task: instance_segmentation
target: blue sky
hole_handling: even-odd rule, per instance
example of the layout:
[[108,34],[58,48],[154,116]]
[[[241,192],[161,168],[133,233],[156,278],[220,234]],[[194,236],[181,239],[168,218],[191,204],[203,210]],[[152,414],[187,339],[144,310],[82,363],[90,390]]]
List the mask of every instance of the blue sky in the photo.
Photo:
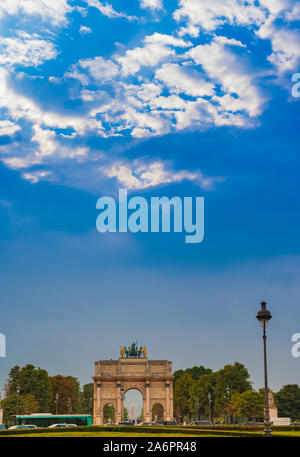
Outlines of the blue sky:
[[[256,388],[263,384],[260,332],[255,316],[261,299],[268,301],[274,316],[270,326],[270,385],[275,390],[285,383],[299,383],[299,360],[291,357],[291,335],[300,331],[299,290],[300,257],[299,232],[299,101],[291,95],[293,73],[300,72],[300,2],[284,0],[241,1],[157,0],[102,1],[33,0],[2,0],[0,7],[0,149],[0,265],[1,307],[0,332],[7,336],[7,358],[0,360],[0,385],[5,382],[9,369],[16,364],[32,363],[51,372],[77,376],[83,384],[91,380],[94,360],[117,357],[120,345],[127,345],[134,339],[147,346],[149,357],[171,359],[176,369],[203,364],[214,369],[237,360],[247,365]],[[199,245],[185,245],[183,234],[99,234],[96,230],[96,200],[103,195],[116,196],[120,187],[126,187],[131,195],[156,196],[205,196],[205,240]]]

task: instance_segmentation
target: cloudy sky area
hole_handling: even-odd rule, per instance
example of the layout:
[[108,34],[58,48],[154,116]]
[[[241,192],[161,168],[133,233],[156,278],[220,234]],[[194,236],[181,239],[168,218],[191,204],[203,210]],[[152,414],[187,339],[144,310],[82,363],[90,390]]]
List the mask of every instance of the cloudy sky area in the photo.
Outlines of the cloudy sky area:
[[[260,332],[254,317],[261,299],[269,300],[274,316],[270,330],[270,384],[276,390],[283,384],[299,382],[299,363],[290,354],[292,333],[300,332],[299,289],[299,101],[291,96],[293,74],[300,71],[300,2],[289,0],[137,0],[125,1],[73,0],[2,0],[0,4],[0,140],[1,332],[7,335],[7,358],[0,360],[0,384],[4,383],[11,365],[31,362],[55,373],[78,375],[82,383],[89,382],[95,359],[117,357],[120,345],[128,344],[135,338],[149,349],[149,357],[171,359],[177,369],[202,364],[215,369],[238,360],[248,367],[255,386],[260,387],[263,383]],[[97,198],[102,195],[116,195],[120,186],[129,189],[131,193],[146,196],[206,196],[205,241],[200,245],[186,245],[181,234],[98,234],[95,227]]]

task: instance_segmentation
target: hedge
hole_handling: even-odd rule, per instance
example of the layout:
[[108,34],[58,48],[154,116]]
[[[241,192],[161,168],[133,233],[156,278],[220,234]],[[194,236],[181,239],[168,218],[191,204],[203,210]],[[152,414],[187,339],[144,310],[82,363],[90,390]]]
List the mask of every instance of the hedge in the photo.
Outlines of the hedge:
[[[52,433],[62,433],[62,434],[74,431],[79,432],[112,432],[135,433],[167,434],[172,434],[177,433],[189,435],[193,435],[197,434],[202,435],[209,435],[239,437],[239,436],[246,437],[253,436],[253,432],[263,432],[263,426],[255,426],[251,427],[247,426],[217,426],[186,426],[182,427],[174,426],[150,426],[145,427],[141,426],[82,426],[78,427],[54,428],[51,429],[47,428],[34,429],[6,430],[0,431],[0,435],[18,435]],[[271,428],[275,431],[300,431],[300,426],[275,426]]]

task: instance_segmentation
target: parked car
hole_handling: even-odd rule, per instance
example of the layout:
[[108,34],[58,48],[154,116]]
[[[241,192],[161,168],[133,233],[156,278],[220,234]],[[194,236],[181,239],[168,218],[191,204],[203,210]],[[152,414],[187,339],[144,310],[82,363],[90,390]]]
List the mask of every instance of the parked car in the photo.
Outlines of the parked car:
[[198,421],[194,421],[194,425],[213,425],[211,421],[209,420],[202,420]]
[[126,421],[122,421],[116,424],[117,425],[121,425],[130,426],[134,426],[135,424],[134,422]]
[[9,427],[9,430],[26,429],[37,429],[37,426],[33,424],[28,424],[24,425],[17,425]]
[[175,421],[170,421],[158,420],[153,423],[156,425],[168,425],[172,426],[177,425],[177,422]]
[[47,428],[58,428],[73,427],[77,427],[77,425],[76,424],[61,423],[57,424],[53,424]]
[[158,424],[154,422],[153,422],[142,422],[137,425],[139,426],[154,426]]
[[3,424],[0,424],[0,430],[5,430],[6,428],[7,427]]

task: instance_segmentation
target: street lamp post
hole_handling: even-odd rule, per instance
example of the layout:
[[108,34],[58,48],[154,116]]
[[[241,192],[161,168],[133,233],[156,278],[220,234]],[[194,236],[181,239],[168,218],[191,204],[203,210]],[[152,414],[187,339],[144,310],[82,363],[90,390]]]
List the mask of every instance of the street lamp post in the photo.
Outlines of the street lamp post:
[[195,399],[195,403],[194,408],[195,406],[195,413],[196,419],[198,422],[199,418],[199,399],[198,395]]
[[19,398],[21,390],[21,387],[18,385],[16,389],[17,395],[17,415],[19,415]]
[[58,415],[58,405],[59,395],[57,392],[55,396],[56,410],[56,415]]
[[230,388],[228,385],[226,389],[227,397],[227,421],[229,425],[231,421],[230,420]]
[[72,401],[70,397],[68,399],[68,412],[71,413],[72,411]]
[[271,313],[267,308],[267,303],[263,301],[261,304],[261,308],[258,312],[256,316],[260,323],[262,327],[263,331],[264,357],[264,373],[265,395],[265,417],[264,426],[265,424],[264,433],[264,437],[272,437],[272,432],[270,419],[269,406],[269,391],[268,387],[267,364],[267,358],[266,341],[267,339],[266,330],[269,321],[272,317]]
[[212,423],[212,397],[211,392],[208,393],[209,409],[209,418]]

